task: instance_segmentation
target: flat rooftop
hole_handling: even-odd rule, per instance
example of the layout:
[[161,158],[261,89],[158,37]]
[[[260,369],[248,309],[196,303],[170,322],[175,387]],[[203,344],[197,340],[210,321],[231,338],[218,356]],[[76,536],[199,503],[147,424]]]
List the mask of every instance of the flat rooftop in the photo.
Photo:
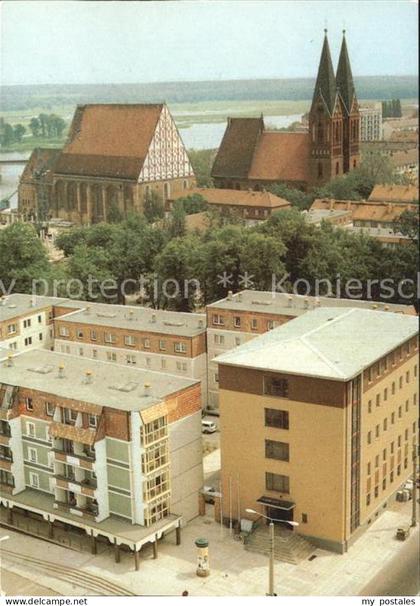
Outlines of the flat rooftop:
[[301,315],[312,309],[328,307],[372,309],[372,310],[385,311],[404,314],[415,315],[414,306],[378,302],[355,299],[349,299],[329,297],[318,297],[268,291],[244,290],[238,293],[232,294],[231,298],[227,297],[208,305],[209,309],[216,308],[237,311],[245,311],[269,314],[275,314],[294,317]]
[[[47,350],[34,350],[13,355],[11,367],[6,360],[0,363],[0,383],[42,391],[59,397],[66,398],[127,411],[138,411],[143,410],[163,400],[168,396],[197,384],[199,381],[168,374],[128,367],[114,363],[95,360]],[[148,384],[152,387],[150,395],[144,394],[144,384]],[[59,366],[64,364],[63,377],[59,376]],[[87,382],[86,372],[91,371],[91,381]]]
[[372,364],[407,340],[418,334],[418,317],[361,309],[320,308],[309,312],[232,350],[215,358],[216,362],[229,365],[341,381],[350,380]]
[[19,293],[13,293],[0,299],[0,322],[13,319],[22,316],[33,314],[47,307],[57,306],[69,308],[69,312],[73,309],[80,309],[89,304],[85,301],[51,296],[42,296]]
[[139,331],[191,337],[198,335],[206,331],[206,314],[187,313],[161,310],[138,306],[129,306],[110,304],[85,302],[84,308],[58,317],[62,321],[80,324],[107,326],[111,328],[120,328]]

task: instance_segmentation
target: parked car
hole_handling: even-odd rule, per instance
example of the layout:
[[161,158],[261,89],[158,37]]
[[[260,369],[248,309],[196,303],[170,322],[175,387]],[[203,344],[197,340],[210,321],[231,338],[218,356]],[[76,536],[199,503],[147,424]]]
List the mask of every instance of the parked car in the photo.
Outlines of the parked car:
[[206,420],[203,419],[201,422],[202,426],[202,433],[213,433],[217,431],[217,426],[215,422],[214,421]]

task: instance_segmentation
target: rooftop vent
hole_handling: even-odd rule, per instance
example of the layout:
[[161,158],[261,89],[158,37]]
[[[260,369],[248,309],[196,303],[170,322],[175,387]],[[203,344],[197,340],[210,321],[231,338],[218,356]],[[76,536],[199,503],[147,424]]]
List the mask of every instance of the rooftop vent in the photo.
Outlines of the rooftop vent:
[[1,305],[4,306],[6,305],[7,301],[7,297],[2,297],[1,301]]
[[58,368],[58,378],[63,378],[65,377],[64,368],[64,364],[61,363]]
[[92,372],[91,370],[87,370],[85,373],[85,378],[84,383],[87,384],[91,384],[93,381],[93,377]]
[[157,319],[156,313],[152,313],[151,317],[151,321],[152,323],[156,323]]
[[31,372],[32,372],[44,375],[49,373],[53,371],[53,366],[49,365],[45,365],[43,366],[31,368],[27,369]]
[[95,315],[99,318],[115,318],[116,316],[116,314],[103,312],[102,313],[98,313]]
[[128,320],[131,320],[129,321],[133,320],[134,312],[133,310],[129,310],[128,315]]
[[9,353],[8,353],[7,357],[6,366],[11,367],[14,365],[13,360],[13,354]]
[[242,292],[241,294],[240,292],[237,296],[237,300],[238,302],[242,302],[243,298]]
[[177,327],[181,327],[185,325],[185,322],[166,321],[165,321],[164,324],[164,325],[168,326]]
[[254,305],[265,305],[267,306],[272,304],[272,301],[257,300],[253,300],[250,302]]
[[35,307],[36,303],[36,297],[32,296],[34,297],[31,297],[30,301],[30,305],[31,307]]
[[198,322],[198,326],[200,329],[204,328],[204,321],[201,319],[200,318]]
[[10,309],[15,309],[17,307],[16,304],[12,304],[7,307]]
[[229,290],[227,296],[227,300],[231,301],[233,297],[233,291],[231,290]]
[[293,297],[290,295],[289,294],[288,301],[288,307],[292,307],[293,305]]
[[152,394],[152,389],[151,384],[147,383],[145,383],[144,386],[144,396],[151,396]]
[[139,383],[135,382],[129,382],[124,384],[114,385],[109,386],[110,389],[116,390],[122,392],[128,393],[133,391],[134,390],[135,390]]

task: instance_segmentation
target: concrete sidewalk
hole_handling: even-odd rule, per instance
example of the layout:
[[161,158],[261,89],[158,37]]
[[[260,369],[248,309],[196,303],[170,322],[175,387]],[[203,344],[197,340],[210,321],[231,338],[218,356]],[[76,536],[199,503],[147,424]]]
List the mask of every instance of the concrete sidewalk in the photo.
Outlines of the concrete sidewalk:
[[[243,545],[235,540],[209,516],[196,519],[183,530],[182,545],[177,547],[171,535],[159,544],[159,558],[153,561],[151,549],[141,553],[140,571],[134,572],[130,556],[124,553],[120,564],[115,564],[110,550],[95,557],[88,553],[70,552],[62,547],[45,543],[34,538],[11,532],[8,549],[28,555],[44,556],[47,561],[65,563],[71,557],[72,566],[122,584],[139,595],[181,595],[184,590],[188,590],[190,595],[212,596],[235,595],[264,595],[267,591],[268,563],[267,558],[244,550]],[[362,589],[405,545],[394,538],[396,527],[410,524],[411,503],[395,504],[394,509],[386,511],[354,545],[347,554],[340,555],[320,550],[315,551],[317,557],[311,561],[306,560],[297,566],[280,562],[275,563],[275,584],[277,595],[357,595]],[[204,579],[196,576],[196,549],[193,540],[203,536],[209,539],[211,575]],[[71,589],[29,568],[20,568],[19,574],[59,592],[71,594]]]

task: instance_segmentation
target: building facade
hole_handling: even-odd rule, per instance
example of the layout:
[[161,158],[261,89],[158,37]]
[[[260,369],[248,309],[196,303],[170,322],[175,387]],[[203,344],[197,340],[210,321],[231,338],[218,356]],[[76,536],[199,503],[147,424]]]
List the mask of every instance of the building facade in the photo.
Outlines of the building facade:
[[211,304],[207,306],[207,326],[208,384],[207,407],[208,411],[214,414],[219,414],[219,393],[220,381],[218,365],[216,360],[217,356],[234,349],[241,345],[314,309],[321,308],[338,307],[345,308],[354,307],[412,315],[416,313],[412,306],[380,303],[368,301],[349,299],[340,299],[329,297],[318,297],[272,292],[245,290],[238,293],[229,293],[226,298]]
[[384,509],[412,472],[411,460],[418,433],[418,325],[415,317],[358,309],[329,309],[312,311],[279,328],[219,357],[220,411],[223,516],[228,520],[232,511],[237,519],[237,502],[229,500],[229,483],[238,478],[240,517],[247,517],[246,508],[258,508],[275,521],[292,520],[299,523],[298,533],[320,547],[343,553]]
[[35,148],[32,152],[19,181],[18,192],[18,211],[23,219],[27,221],[44,221],[49,217],[52,200],[53,175],[56,163],[61,152],[59,149]]
[[360,107],[360,138],[361,142],[372,141],[380,141],[383,139],[382,126],[382,108],[381,104],[375,104],[375,106],[369,107]]
[[67,141],[58,159],[53,178],[53,198],[50,215],[79,224],[88,224],[106,221],[111,214],[118,211],[123,217],[132,212],[143,213],[146,200],[154,196],[165,202],[169,196],[188,189],[195,184],[194,173],[186,150],[166,104],[139,104],[133,105],[106,104],[77,106]]
[[315,88],[308,118],[308,132],[283,132],[266,130],[263,118],[229,118],[226,130],[212,169],[212,176],[216,187],[235,189],[261,189],[271,184],[281,182],[291,187],[307,190],[324,184],[334,177],[345,174],[357,167],[359,163],[360,122],[359,107],[355,91],[345,36],[343,40],[336,75],[333,67],[326,31],[324,40]]
[[[138,538],[149,536],[156,524],[174,528],[198,514],[198,492],[203,482],[201,444],[201,410],[200,387],[198,381],[124,367],[116,367],[111,364],[40,350],[15,354],[2,363],[0,375],[1,387],[1,469],[2,505],[9,509],[30,510],[36,505],[53,523],[56,519],[81,528],[89,534],[109,536],[113,527],[115,541],[132,545],[138,525]],[[120,538],[131,531],[131,544]]]

